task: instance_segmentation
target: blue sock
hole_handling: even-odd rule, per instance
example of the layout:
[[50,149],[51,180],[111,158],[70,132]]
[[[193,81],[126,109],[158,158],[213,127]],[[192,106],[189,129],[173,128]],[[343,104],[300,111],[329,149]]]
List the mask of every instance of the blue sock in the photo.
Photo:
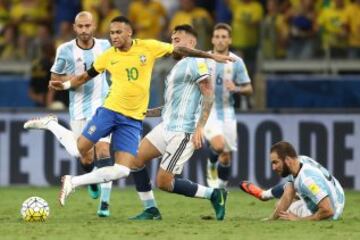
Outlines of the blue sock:
[[174,179],[174,184],[173,193],[175,193],[187,196],[188,197],[195,197],[195,195],[198,189],[198,185],[195,183],[194,183],[187,179],[177,178]]
[[89,164],[83,163],[79,160],[80,162],[80,164],[84,172],[88,173],[92,171],[95,165],[94,162],[93,162]]
[[94,162],[95,167],[100,168],[108,166],[113,166],[114,164],[114,160],[110,157],[105,158],[99,159]]
[[225,181],[229,181],[228,180],[230,176],[231,165],[230,164],[226,165],[223,165],[223,164],[219,162],[218,166],[217,167],[218,174],[218,178]]
[[272,193],[274,197],[280,199],[284,192],[284,189],[285,183],[280,183],[282,184],[279,184],[275,186],[271,189],[271,193]]
[[152,190],[151,182],[149,177],[148,172],[144,166],[142,169],[138,169],[134,170],[131,172],[133,176],[137,192],[138,192],[139,197],[143,203],[144,209],[147,209],[153,207],[157,207],[156,201]]
[[211,146],[209,147],[208,148],[208,157],[211,163],[213,164],[217,163],[219,155]]

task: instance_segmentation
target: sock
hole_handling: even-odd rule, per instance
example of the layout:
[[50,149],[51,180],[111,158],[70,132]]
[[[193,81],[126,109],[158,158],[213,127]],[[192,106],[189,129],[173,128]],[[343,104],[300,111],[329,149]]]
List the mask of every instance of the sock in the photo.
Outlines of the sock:
[[83,170],[87,173],[91,172],[94,168],[95,165],[94,162],[93,162],[89,164],[83,163],[79,160],[80,162],[80,164]]
[[98,169],[86,174],[78,176],[73,176],[71,182],[73,186],[74,187],[91,184],[102,183],[111,181],[126,177],[129,175],[130,171],[131,170],[127,167],[119,164],[114,164],[113,166],[109,166]]
[[267,189],[269,190],[264,190],[261,194],[261,199],[266,200],[273,199],[274,197],[272,193],[272,189]]
[[210,199],[214,189],[212,188],[206,187],[202,185],[199,185],[198,183],[198,188],[195,194],[195,197],[199,198],[203,198]]
[[108,181],[110,182],[102,183],[100,185],[101,189],[100,198],[100,205],[103,201],[104,202],[108,204],[110,200],[111,191],[112,187],[112,181]]
[[219,179],[223,180],[224,181],[228,181],[228,180],[230,176],[231,165],[229,164],[225,165],[219,162],[219,163],[217,167],[218,175]]
[[77,148],[77,141],[72,131],[69,130],[54,121],[50,121],[47,126],[49,130],[53,133],[60,143],[64,146],[66,150],[71,156],[76,157],[80,157],[80,154]]
[[208,149],[208,157],[210,161],[211,164],[215,165],[217,163],[219,155],[211,146]]
[[282,184],[279,184],[272,188],[271,191],[272,195],[276,198],[281,198],[281,196],[282,196],[284,192],[284,188],[285,184],[284,183],[280,183]]
[[195,197],[195,195],[198,190],[198,184],[194,183],[187,179],[177,178],[175,178],[173,184],[173,191],[171,192],[183,195],[189,197]]
[[[101,190],[100,199],[100,203],[101,205],[103,201],[104,202],[108,204],[110,200],[111,191],[112,185],[112,181],[108,181],[110,182],[102,183],[100,185]],[[99,159],[94,162],[97,169],[99,169],[108,166],[113,166],[114,164],[114,162],[112,158],[108,157],[109,158],[105,158]]]
[[149,177],[148,172],[144,166],[142,169],[140,169],[132,170],[132,174],[134,179],[135,184],[138,195],[143,204],[145,210],[146,209],[153,207],[157,207],[156,201],[152,190],[151,182]]

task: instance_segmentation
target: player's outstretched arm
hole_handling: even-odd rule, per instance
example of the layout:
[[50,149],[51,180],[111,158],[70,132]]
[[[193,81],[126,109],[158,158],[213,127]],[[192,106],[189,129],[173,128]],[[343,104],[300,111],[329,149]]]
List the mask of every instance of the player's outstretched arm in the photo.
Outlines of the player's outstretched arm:
[[146,117],[159,117],[161,116],[161,112],[163,108],[163,106],[159,107],[150,109],[147,110],[145,114]]
[[176,56],[193,57],[205,58],[209,58],[214,60],[218,62],[225,63],[229,61],[235,62],[235,59],[229,56],[216,54],[206,52],[201,50],[188,48],[186,47],[177,46],[176,48],[175,46],[172,54]]
[[205,125],[210,114],[210,113],[214,99],[214,97],[213,88],[211,82],[210,77],[208,77],[200,82],[199,85],[200,91],[202,95],[203,99],[202,100],[201,111],[199,119],[197,123],[196,129],[192,140],[195,147],[195,149],[197,149],[201,148],[203,140],[203,129]]
[[58,75],[55,79],[51,79],[49,83],[49,88],[59,91],[62,90],[67,90],[71,88],[76,88],[80,86],[85,83],[99,74],[94,68],[90,68],[89,70],[80,75],[70,77],[70,80],[64,80],[64,76],[60,78]]
[[285,212],[288,209],[292,202],[295,196],[295,190],[293,184],[294,183],[287,183],[285,187],[284,192],[282,196],[278,202],[274,211],[270,219],[275,220],[279,218],[281,212]]
[[83,74],[71,77],[70,80],[64,81],[62,79],[58,79],[52,80],[49,82],[49,88],[59,91],[63,90],[67,90],[71,88],[76,88],[83,84],[87,81],[91,79],[91,78],[86,71]]

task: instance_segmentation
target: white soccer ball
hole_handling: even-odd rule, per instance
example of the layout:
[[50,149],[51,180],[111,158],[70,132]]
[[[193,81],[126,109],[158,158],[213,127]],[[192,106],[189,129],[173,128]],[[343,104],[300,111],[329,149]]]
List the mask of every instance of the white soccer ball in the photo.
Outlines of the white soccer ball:
[[39,197],[34,196],[27,199],[23,202],[22,206],[20,211],[23,219],[27,222],[44,222],[48,217],[50,213],[50,209],[48,203],[43,199]]

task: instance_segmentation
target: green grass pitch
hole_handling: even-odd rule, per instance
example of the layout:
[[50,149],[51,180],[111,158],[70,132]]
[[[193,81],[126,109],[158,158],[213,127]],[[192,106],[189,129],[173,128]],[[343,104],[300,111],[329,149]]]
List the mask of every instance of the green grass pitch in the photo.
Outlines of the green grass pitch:
[[[206,200],[186,198],[178,195],[155,191],[158,203],[163,217],[163,221],[130,221],[126,218],[142,211],[142,205],[133,188],[120,189],[114,188],[111,199],[111,218],[100,218],[95,215],[99,200],[93,200],[88,196],[85,188],[78,189],[68,200],[66,206],[62,208],[57,203],[58,188],[8,187],[10,188],[0,188],[0,240],[14,239],[18,240],[55,239],[64,240],[68,239],[87,240],[133,239],[180,240],[202,239],[211,240],[244,239],[303,239],[307,240],[314,239],[342,239],[360,239],[360,192],[347,191],[345,211],[342,219],[338,221],[305,222],[290,222],[280,221],[262,222],[261,219],[268,216],[272,211],[275,201],[261,202],[243,193],[237,189],[230,189],[227,205],[227,214],[225,220],[221,222],[213,220],[203,220],[201,216],[214,216],[210,203]],[[20,216],[20,208],[23,201],[30,196],[38,196],[47,200],[50,206],[50,217],[45,223],[25,223]]]

